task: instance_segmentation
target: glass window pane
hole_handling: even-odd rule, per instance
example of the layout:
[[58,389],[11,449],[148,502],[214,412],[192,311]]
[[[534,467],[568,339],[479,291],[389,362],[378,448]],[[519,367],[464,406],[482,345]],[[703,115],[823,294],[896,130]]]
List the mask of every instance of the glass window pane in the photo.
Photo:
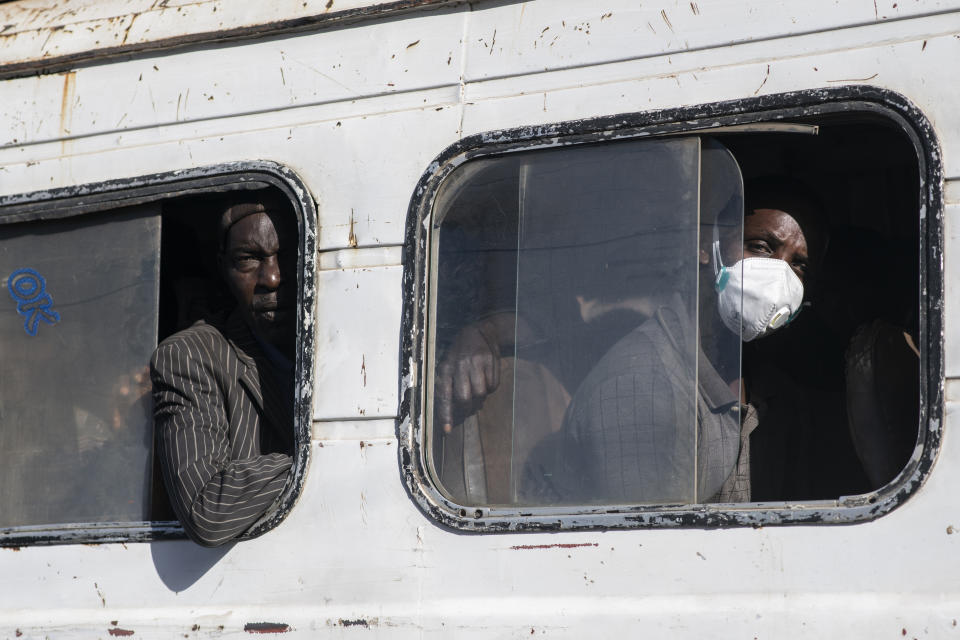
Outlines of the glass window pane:
[[[467,163],[447,181],[437,196],[432,241],[434,298],[431,314],[433,348],[429,362],[435,384],[428,406],[428,449],[435,477],[448,498],[466,505],[545,505],[679,503],[702,502],[718,496],[737,463],[739,420],[729,409],[739,405],[739,336],[725,329],[713,331],[715,305],[698,305],[698,295],[712,295],[713,265],[699,258],[710,253],[717,206],[735,211],[720,234],[739,251],[743,185],[734,161],[720,146],[692,137],[610,144],[517,154]],[[701,171],[716,172],[708,199],[701,192]]]
[[5,458],[0,470],[0,526],[148,520],[151,441],[149,358],[156,345],[160,222],[158,207],[141,207],[122,211],[57,220],[0,225],[0,350],[0,450]]

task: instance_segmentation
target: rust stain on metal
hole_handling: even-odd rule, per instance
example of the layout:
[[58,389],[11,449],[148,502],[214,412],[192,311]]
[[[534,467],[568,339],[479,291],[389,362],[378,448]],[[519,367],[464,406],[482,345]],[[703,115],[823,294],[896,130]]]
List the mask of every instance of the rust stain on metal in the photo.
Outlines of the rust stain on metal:
[[60,136],[69,135],[72,118],[72,112],[71,105],[75,91],[75,83],[76,71],[71,71],[64,74],[64,82],[62,91],[60,121]]
[[254,623],[248,623],[244,625],[244,631],[248,633],[258,634],[271,633],[285,633],[291,630],[290,626],[284,623],[264,622],[258,622]]
[[419,44],[420,42],[420,40],[419,39],[413,42],[412,42],[406,46],[406,49],[409,49]]
[[325,6],[325,9],[328,10],[332,8],[334,3],[334,0],[328,0],[328,1]]
[[115,627],[108,629],[108,633],[112,636],[119,636],[121,637],[134,635],[135,631],[131,630]]
[[361,373],[363,381],[363,386],[366,387],[367,385],[367,377],[365,363],[365,354],[363,354],[362,357],[361,369]]
[[129,37],[130,31],[134,23],[140,15],[139,13],[134,13],[131,17],[129,22],[124,31],[124,35],[120,45],[126,44]]
[[757,95],[766,83],[769,78],[770,72],[770,65],[767,63],[765,75],[763,80],[757,89],[755,90],[754,95]]
[[665,10],[661,10],[661,16],[663,20],[668,27],[671,31],[671,32],[675,33],[674,29],[671,23]]
[[350,221],[349,225],[348,246],[352,248],[357,248],[358,244],[357,238],[355,234],[355,226],[354,211],[355,210],[351,209]]
[[698,6],[696,2],[690,2],[690,4],[691,10],[694,15],[700,15],[699,7]]
[[948,535],[952,535],[956,531],[954,527],[952,525],[948,525],[946,528],[946,532]]
[[510,547],[511,550],[523,550],[546,549],[551,549],[555,548],[564,549],[569,549],[583,547],[598,547],[598,543],[557,543],[553,544],[529,545],[515,545]]
[[827,82],[864,82],[872,80],[878,76],[878,73],[874,73],[874,74],[868,77],[860,78],[832,79],[828,79]]

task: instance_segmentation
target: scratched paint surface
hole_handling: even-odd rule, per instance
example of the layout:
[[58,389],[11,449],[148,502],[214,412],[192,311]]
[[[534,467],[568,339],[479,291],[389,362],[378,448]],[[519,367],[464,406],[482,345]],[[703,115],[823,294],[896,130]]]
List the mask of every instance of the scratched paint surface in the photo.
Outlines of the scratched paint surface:
[[[402,268],[396,263],[389,266],[367,267],[319,271],[317,285],[318,321],[317,334],[318,351],[324,354],[317,362],[315,383],[314,420],[335,420],[348,417],[359,418],[392,417],[396,415],[398,354],[395,336],[399,335],[401,279]],[[349,323],[338,322],[335,317],[344,309],[350,309],[354,319]]]
[[[72,0],[68,2],[52,2],[40,6],[30,1],[8,2],[0,5],[0,63],[18,63],[74,56],[93,50],[133,48],[148,48],[151,43],[173,39],[188,39],[199,34],[247,29],[277,22],[313,21],[323,23],[366,13],[377,13],[377,7],[388,3],[359,0],[284,0],[268,3],[237,3],[226,0]],[[413,4],[435,5],[436,0],[421,0]]]
[[[398,381],[400,268],[397,254],[379,251],[399,245],[413,188],[434,157],[464,134],[852,83],[874,84],[903,93],[932,120],[943,147],[946,177],[960,178],[960,114],[953,61],[960,57],[959,20],[955,3],[933,2],[771,3],[730,2],[613,3],[593,9],[582,3],[482,3],[253,42],[106,61],[64,73],[2,81],[0,194],[7,195],[238,160],[271,158],[301,175],[317,200],[321,272],[318,279],[314,448],[304,490],[287,520],[263,537],[215,551],[184,541],[0,549],[0,637],[195,637],[248,638],[264,629],[285,637],[344,637],[372,631],[383,637],[578,637],[641,630],[652,637],[950,637],[957,632],[960,511],[960,440],[952,437],[958,381],[947,380],[947,435],[931,479],[902,508],[874,522],[854,526],[465,535],[440,527],[414,505],[399,475],[394,422]],[[960,371],[955,296],[948,293],[946,344],[949,377]],[[82,20],[108,20],[147,4],[83,3]],[[956,202],[947,211],[947,291],[955,289]],[[200,12],[198,3],[188,14],[195,29],[215,27],[218,20]],[[58,309],[67,292],[37,266]],[[159,23],[137,18],[127,37],[144,36]],[[120,19],[104,33],[121,38],[130,20]],[[276,14],[295,15],[293,5],[277,4]],[[17,331],[24,340],[23,317],[13,311]],[[49,42],[61,46],[74,40],[58,35]],[[38,337],[61,326],[40,324]],[[31,26],[50,17],[34,12]]]
[[597,62],[640,58],[703,49],[714,49],[727,45],[827,30],[839,27],[875,24],[957,8],[954,1],[900,2],[893,0],[854,0],[839,4],[828,1],[800,3],[782,0],[758,3],[745,3],[738,0],[639,3],[622,0],[595,5],[569,0],[556,0],[549,3],[522,3],[479,12],[470,22],[466,44],[467,76],[470,81],[502,77],[506,68],[512,73],[562,69]]

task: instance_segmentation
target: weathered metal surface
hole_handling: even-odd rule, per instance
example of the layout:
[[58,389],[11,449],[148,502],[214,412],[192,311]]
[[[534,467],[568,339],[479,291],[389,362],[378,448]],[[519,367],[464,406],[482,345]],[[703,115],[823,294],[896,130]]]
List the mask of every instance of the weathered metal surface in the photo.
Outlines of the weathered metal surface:
[[[890,23],[892,28],[905,19],[957,10],[956,0],[930,0],[922,2],[900,2],[893,0],[851,0],[838,4],[829,0],[820,0],[804,3],[779,0],[747,5],[736,0],[641,3],[620,0],[597,6],[571,0],[555,0],[548,3],[520,3],[477,12],[468,27],[466,80],[473,81],[495,79],[517,74],[556,71],[588,64],[640,59],[668,54],[716,49],[733,45],[829,31],[839,28]],[[848,48],[845,38],[841,47]]]
[[[436,156],[465,136],[526,126],[551,136],[550,124],[604,117],[612,129],[627,115],[756,98],[789,92],[865,83],[901,94],[928,120],[943,150],[943,178],[960,178],[960,91],[953,64],[960,56],[960,13],[956,2],[857,2],[779,2],[768,5],[732,0],[718,3],[620,3],[595,8],[576,2],[478,3],[396,14],[384,13],[324,30],[322,21],[282,36],[250,28],[237,40],[140,52],[132,56],[46,59],[29,68],[69,72],[0,81],[0,194],[21,202],[24,194],[79,186],[82,198],[97,197],[81,186],[111,180],[120,189],[145,176],[233,162],[270,160],[295,172],[317,201],[318,305],[313,319],[319,340],[300,357],[325,377],[306,415],[313,419],[309,469],[286,519],[265,535],[213,551],[182,540],[141,541],[157,532],[114,530],[109,544],[34,545],[41,536],[68,537],[72,529],[36,532],[38,539],[0,549],[0,637],[90,638],[131,631],[133,638],[249,637],[262,628],[283,637],[461,637],[643,634],[659,637],[949,637],[957,632],[960,512],[960,439],[954,438],[957,386],[932,362],[926,373],[931,434],[944,434],[936,463],[924,457],[926,482],[896,509],[872,521],[844,526],[728,526],[731,515],[716,511],[710,528],[655,528],[462,535],[420,510],[401,476],[393,399],[403,380],[399,366],[401,273],[393,253],[403,242],[410,196]],[[946,184],[944,252],[933,241],[925,263],[931,316],[946,303],[944,337],[928,334],[927,354],[943,346],[948,376],[958,372],[960,329],[955,321],[957,180]],[[194,4],[188,21],[157,12],[136,19],[129,35],[167,28],[219,36],[214,22],[200,14],[218,2],[168,3],[164,10]],[[39,13],[29,27],[62,47],[84,41]],[[300,15],[292,4],[244,5],[267,26]],[[81,4],[90,24],[109,19],[114,2]],[[103,31],[105,47],[128,25],[122,18]],[[319,16],[327,3],[317,0],[304,9]],[[20,2],[0,9],[59,5]],[[21,48],[1,52],[24,62]]]
[[85,0],[34,2],[22,0],[0,4],[0,78],[39,72],[59,71],[96,60],[141,52],[175,48],[229,40],[248,39],[321,28],[446,4],[456,4],[463,0],[394,0],[390,2],[371,2],[367,0],[289,0],[267,3],[241,3],[224,0]]
[[[321,355],[316,364],[313,420],[329,420],[387,418],[396,416],[397,396],[397,337],[400,333],[399,321],[401,304],[399,250],[392,265],[324,270],[318,273],[317,308],[317,346]],[[349,309],[352,320],[347,323],[336,321],[344,309]]]

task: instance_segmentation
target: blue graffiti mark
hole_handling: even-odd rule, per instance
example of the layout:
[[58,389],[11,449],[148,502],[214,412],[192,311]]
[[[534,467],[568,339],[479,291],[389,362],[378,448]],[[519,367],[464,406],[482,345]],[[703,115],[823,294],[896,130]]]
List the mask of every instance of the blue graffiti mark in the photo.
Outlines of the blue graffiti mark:
[[24,327],[27,334],[36,337],[40,320],[52,325],[60,321],[60,314],[52,309],[52,299],[45,289],[46,283],[44,279],[36,270],[29,268],[22,268],[13,272],[7,280],[7,285],[11,295],[17,303],[17,312],[25,317]]

